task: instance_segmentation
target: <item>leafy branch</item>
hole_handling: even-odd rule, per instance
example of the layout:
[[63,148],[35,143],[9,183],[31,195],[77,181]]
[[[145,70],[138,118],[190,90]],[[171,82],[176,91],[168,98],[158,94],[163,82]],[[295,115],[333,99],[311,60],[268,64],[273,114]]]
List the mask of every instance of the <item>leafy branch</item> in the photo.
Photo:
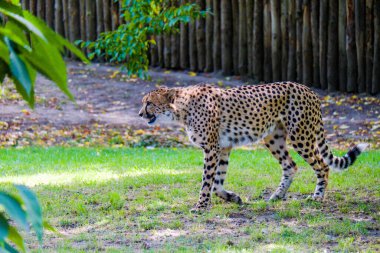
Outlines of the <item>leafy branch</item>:
[[123,63],[128,76],[135,74],[139,77],[144,79],[148,78],[147,72],[149,63],[148,54],[149,47],[156,44],[155,36],[171,32],[178,32],[178,23],[188,23],[198,18],[204,17],[210,12],[207,10],[201,10],[199,5],[192,3],[188,3],[178,6],[170,5],[170,0],[124,0],[122,4],[122,17],[126,23],[121,25],[114,31],[102,33],[96,41],[77,41],[82,47],[86,47],[92,52],[88,55],[91,60],[96,56],[103,58],[111,62]]

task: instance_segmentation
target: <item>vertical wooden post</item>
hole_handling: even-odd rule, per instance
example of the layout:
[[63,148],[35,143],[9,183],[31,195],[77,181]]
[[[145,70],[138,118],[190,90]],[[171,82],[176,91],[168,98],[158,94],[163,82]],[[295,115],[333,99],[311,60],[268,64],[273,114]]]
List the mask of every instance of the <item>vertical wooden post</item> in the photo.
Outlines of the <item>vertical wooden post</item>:
[[111,0],[111,10],[112,14],[111,17],[111,22],[112,30],[116,30],[119,25],[119,6],[118,2],[113,2],[115,1]]
[[338,1],[329,1],[329,14],[328,37],[328,47],[327,66],[328,90],[333,91],[337,90],[339,83],[339,75],[337,74],[339,69],[339,63],[338,58],[339,60],[338,43],[338,19],[337,14],[339,9],[338,6]]
[[374,2],[374,33],[374,55],[373,60],[374,58],[373,66],[372,87],[371,94],[376,94],[380,92],[380,1],[376,0]]
[[254,5],[253,0],[246,0],[246,8],[247,28],[246,27],[247,34],[247,66],[248,70],[247,75],[252,78],[253,72],[253,59],[254,57],[252,52],[253,50],[252,44],[253,42],[253,21]]
[[150,66],[155,67],[158,65],[158,51],[157,42],[157,38],[153,36],[152,39],[156,41],[156,45],[152,44],[150,44]]
[[153,67],[157,67],[159,65],[158,54],[157,37],[155,37],[154,40],[156,41],[156,45],[151,44],[150,46],[152,50],[152,54],[151,52],[152,57],[152,61],[151,63]]
[[38,17],[43,20],[45,19],[45,0],[37,0],[37,17]]
[[311,24],[312,36],[313,58],[313,86],[317,88],[320,88],[320,79],[319,50],[319,13],[320,9],[319,5],[320,1],[318,0],[312,0],[311,13]]
[[263,80],[263,62],[264,56],[263,33],[263,0],[254,0],[254,9],[253,32],[254,35],[253,40],[253,75],[254,79],[259,82]]
[[176,32],[171,34],[171,68],[176,69],[178,69],[180,66],[180,40],[179,33]]
[[[213,69],[213,23],[213,19],[212,15],[207,15],[206,18],[206,25],[205,29],[206,39],[206,46],[205,51],[206,57],[205,68],[205,72],[211,72]],[[212,10],[213,5],[213,1],[211,0],[207,0],[206,3],[206,8]]]
[[[196,21],[196,28],[197,48],[198,69],[200,71],[204,71],[205,65],[205,19],[203,18],[198,18]],[[205,6],[204,1],[204,0],[196,0],[197,3],[203,10]]]
[[[112,21],[110,9],[110,0],[103,0],[103,11],[104,29],[106,31],[111,31],[112,27]],[[99,15],[102,15],[100,12]]]
[[[75,42],[76,40],[80,39],[80,26],[77,25],[80,23],[79,12],[79,2],[76,0],[69,0],[68,3],[69,17],[70,15],[69,22],[69,39],[71,42]],[[70,54],[71,58],[75,59],[76,58],[74,54]]]
[[79,14],[79,2],[76,0],[68,0],[68,8],[70,16],[69,21],[70,38],[69,38],[71,42],[73,42],[78,39],[80,38],[80,26],[77,25],[80,23]]
[[303,84],[307,85],[308,86],[312,86],[313,78],[313,58],[311,31],[311,22],[310,13],[311,5],[310,0],[304,0],[303,11],[303,21],[302,44],[303,58],[302,62],[303,68]]
[[79,3],[80,22],[80,26],[81,40],[85,41],[87,40],[86,35],[86,5],[86,0],[80,0]]
[[45,19],[47,24],[50,28],[54,29],[54,9],[53,0],[46,0],[45,5]]
[[246,1],[244,0],[240,0],[238,1],[239,5],[239,52],[238,50],[239,56],[238,54],[239,60],[239,67],[238,65],[239,71],[239,75],[244,76],[246,76],[247,72],[247,30],[246,5]]
[[232,5],[231,0],[221,0],[221,28],[222,60],[222,71],[224,75],[230,75],[232,74],[233,64],[232,53],[233,55],[232,44],[233,46],[232,35],[232,30],[233,26],[232,21]]
[[86,0],[86,25],[87,29],[86,30],[86,34],[87,40],[89,40],[94,41],[96,38],[96,3],[92,0]]
[[69,18],[68,5],[68,1],[66,0],[62,0],[63,19],[64,31],[64,37],[67,39],[69,39]]
[[321,0],[320,3],[320,18],[319,37],[319,41],[320,59],[319,63],[320,69],[320,78],[321,88],[323,89],[327,89],[327,40],[328,18],[328,0]]
[[358,74],[358,92],[365,92],[366,88],[365,79],[365,14],[366,16],[365,9],[365,1],[359,0],[355,0],[355,35],[357,52]]
[[29,11],[34,15],[38,14],[37,13],[37,0],[30,0],[29,3]]
[[222,67],[221,62],[222,62],[221,57],[221,9],[220,0],[213,0],[213,12],[214,16],[213,25],[214,23],[213,30],[213,62],[214,70],[215,72],[221,70]]
[[162,69],[164,66],[164,47],[163,36],[161,35],[159,36],[157,36],[157,43],[158,59],[158,64]]
[[282,54],[281,59],[281,72],[282,76],[281,79],[284,80],[288,80],[287,74],[288,60],[288,55],[289,41],[288,36],[289,38],[288,19],[288,2],[290,2],[286,0],[281,2],[281,50]]
[[22,3],[22,9],[25,10],[29,10],[29,0],[23,0]]
[[191,21],[189,24],[189,56],[190,70],[195,71],[199,70],[198,69],[197,50],[197,46],[196,48],[197,43],[196,36],[196,26],[195,21]]
[[96,20],[97,32],[97,36],[99,36],[103,31],[104,33],[104,16],[102,15],[104,7],[103,4],[103,0],[96,0]]
[[346,0],[339,0],[339,4],[338,25],[338,33],[339,55],[339,90],[342,91],[346,91],[347,77],[347,64],[346,43]]
[[281,22],[280,9],[280,1],[278,0],[272,0],[270,1],[271,5],[271,31],[272,39],[271,37],[272,57],[272,77],[273,81],[280,81],[281,79],[281,56],[282,58],[281,49],[281,25],[280,20]]
[[233,70],[234,75],[237,75],[239,72],[239,12],[238,1],[236,0],[232,0],[232,39],[233,43],[232,48]]
[[289,23],[289,47],[288,60],[287,79],[292,81],[296,81],[296,31],[295,4],[295,0],[289,0],[288,19]]
[[374,55],[373,47],[374,28],[373,11],[373,0],[366,0],[366,36],[365,34],[366,40],[366,91],[367,93],[371,93],[372,85],[372,81],[373,61],[373,53]]
[[[189,42],[188,44],[189,38],[189,34],[188,24],[181,23],[180,26],[180,67],[183,69],[188,69],[189,67]],[[181,0],[181,4],[185,4],[186,2],[185,0]]]
[[165,68],[170,68],[171,66],[171,50],[172,46],[171,39],[171,35],[170,33],[166,33],[165,35],[164,33],[164,62]]
[[272,58],[271,51],[271,18],[270,1],[268,0],[264,0],[263,16],[264,24],[263,35],[264,33],[264,81],[266,82],[270,82],[273,80],[272,77],[272,61],[271,56]]
[[346,39],[347,61],[347,91],[350,92],[356,91],[357,77],[357,59],[355,41],[355,21],[354,4],[354,0],[346,0],[347,25],[346,33]]
[[55,0],[55,6],[54,13],[55,17],[54,22],[55,31],[61,35],[62,36],[64,36],[65,32],[64,31],[64,24],[63,19],[64,21],[62,5],[62,0]]
[[[174,69],[178,69],[180,64],[180,38],[178,32],[173,32],[171,35],[171,63],[170,67]],[[179,0],[172,0],[172,6],[174,7],[178,7],[179,5]]]
[[296,54],[297,74],[297,80],[298,82],[302,82],[303,78],[302,73],[303,75],[302,56],[302,28],[303,30],[302,21],[303,17],[302,12],[303,14],[302,9],[303,1],[297,0],[296,1]]

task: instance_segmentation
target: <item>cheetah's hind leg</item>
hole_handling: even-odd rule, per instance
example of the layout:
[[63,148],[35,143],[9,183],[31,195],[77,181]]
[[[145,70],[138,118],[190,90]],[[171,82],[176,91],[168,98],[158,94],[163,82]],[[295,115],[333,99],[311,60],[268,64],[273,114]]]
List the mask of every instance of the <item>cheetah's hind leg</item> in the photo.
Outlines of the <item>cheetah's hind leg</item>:
[[273,132],[264,139],[266,146],[272,154],[279,162],[283,170],[281,182],[277,189],[271,196],[269,200],[273,200],[284,199],[285,195],[291,184],[295,174],[297,172],[297,168],[295,163],[290,156],[286,146],[286,135],[287,135],[286,131],[281,123],[279,123]]

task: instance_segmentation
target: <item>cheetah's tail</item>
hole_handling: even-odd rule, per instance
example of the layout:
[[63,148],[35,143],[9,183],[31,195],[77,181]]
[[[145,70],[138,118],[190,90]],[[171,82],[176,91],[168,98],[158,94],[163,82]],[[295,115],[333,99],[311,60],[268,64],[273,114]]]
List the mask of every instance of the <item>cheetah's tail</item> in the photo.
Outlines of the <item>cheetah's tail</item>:
[[330,168],[341,171],[342,170],[346,169],[354,163],[357,158],[369,145],[370,144],[365,143],[361,143],[356,145],[349,150],[343,157],[338,157],[333,155],[327,144],[325,140],[324,140],[320,143],[319,148],[320,153],[322,156],[324,161],[328,164]]

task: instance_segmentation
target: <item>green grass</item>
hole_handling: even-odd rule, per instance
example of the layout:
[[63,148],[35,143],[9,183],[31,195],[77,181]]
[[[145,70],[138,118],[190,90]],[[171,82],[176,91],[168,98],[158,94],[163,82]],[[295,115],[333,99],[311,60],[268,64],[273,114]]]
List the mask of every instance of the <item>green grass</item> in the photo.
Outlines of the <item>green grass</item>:
[[179,251],[246,252],[256,251],[289,252],[321,251],[325,250],[340,251],[380,251],[378,243],[379,219],[380,151],[370,151],[362,154],[354,166],[341,173],[331,172],[325,203],[316,203],[305,198],[314,191],[316,178],[312,169],[298,156],[293,154],[299,170],[289,191],[289,200],[270,203],[264,201],[280,182],[281,170],[276,160],[266,150],[235,150],[232,154],[225,188],[239,194],[247,205],[241,207],[223,201],[214,197],[212,210],[203,214],[192,214],[188,211],[197,201],[201,178],[203,160],[201,151],[193,149],[148,149],[26,148],[22,149],[0,149],[0,187],[12,191],[11,182],[29,185],[38,195],[44,210],[44,217],[62,233],[62,237],[52,234],[46,235],[43,249],[39,249],[31,236],[26,237],[29,247],[37,251],[50,252],[87,252],[91,251],[124,252],[142,251],[155,252]]

